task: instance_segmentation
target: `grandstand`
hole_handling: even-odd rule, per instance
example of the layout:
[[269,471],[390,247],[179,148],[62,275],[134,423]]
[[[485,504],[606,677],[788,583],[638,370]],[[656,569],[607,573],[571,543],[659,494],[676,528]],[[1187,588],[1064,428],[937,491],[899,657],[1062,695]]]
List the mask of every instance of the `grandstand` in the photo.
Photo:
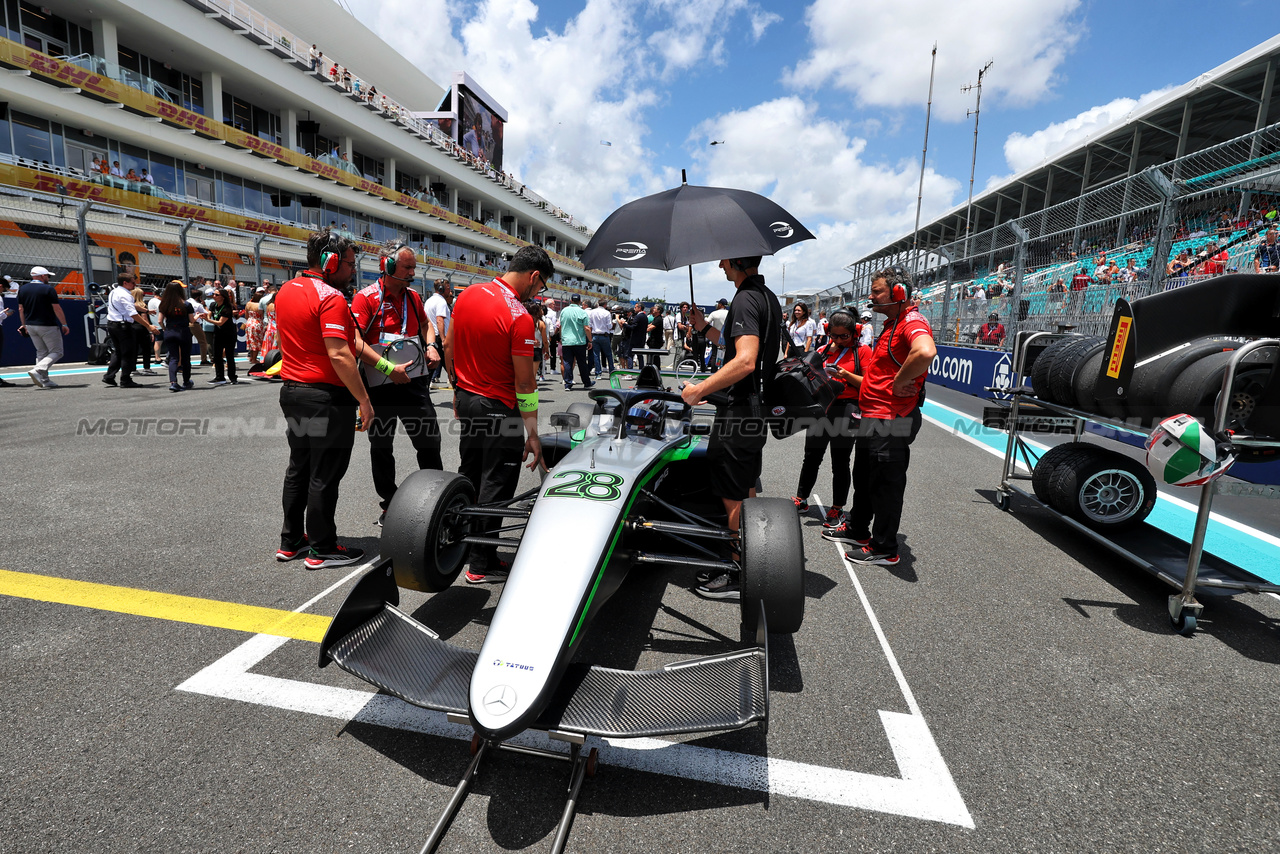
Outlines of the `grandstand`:
[[931,319],[940,342],[973,343],[978,327],[994,310],[1008,327],[1052,330],[1062,325],[1104,334],[1116,298],[1134,297],[1230,271],[1253,272],[1256,252],[1280,198],[1280,110],[1275,87],[1280,48],[1279,35],[1143,107],[1077,145],[973,198],[973,229],[966,235],[964,203],[848,265],[852,280],[812,295],[820,311],[869,295],[871,272],[898,263],[916,273],[921,310]]

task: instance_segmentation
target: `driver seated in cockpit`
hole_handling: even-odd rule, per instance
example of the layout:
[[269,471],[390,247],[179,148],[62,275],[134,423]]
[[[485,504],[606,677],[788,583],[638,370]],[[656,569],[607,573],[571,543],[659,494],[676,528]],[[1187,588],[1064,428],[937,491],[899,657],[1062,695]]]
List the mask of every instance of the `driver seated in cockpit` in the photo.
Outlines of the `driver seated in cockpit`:
[[625,418],[630,434],[657,439],[662,438],[665,407],[664,402],[641,400],[628,408]]

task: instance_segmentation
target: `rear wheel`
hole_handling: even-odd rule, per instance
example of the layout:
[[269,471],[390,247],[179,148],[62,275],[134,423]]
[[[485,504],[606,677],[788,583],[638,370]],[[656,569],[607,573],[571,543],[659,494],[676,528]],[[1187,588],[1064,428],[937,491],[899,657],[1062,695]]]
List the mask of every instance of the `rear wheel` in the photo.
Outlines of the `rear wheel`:
[[475,492],[471,482],[460,474],[433,470],[419,470],[409,475],[399,487],[386,511],[381,538],[381,553],[392,560],[397,586],[427,592],[438,592],[449,587],[457,577],[468,555],[469,545],[461,541],[469,533],[470,524],[456,512],[475,504]]
[[266,355],[262,363],[263,371],[271,367],[281,361],[282,355],[280,349],[271,349]]
[[741,593],[742,620],[749,633],[754,633],[757,627],[760,603],[764,603],[767,627],[770,633],[792,634],[800,628],[804,614],[804,548],[799,519],[791,500],[783,498],[748,498],[743,503],[740,517]]

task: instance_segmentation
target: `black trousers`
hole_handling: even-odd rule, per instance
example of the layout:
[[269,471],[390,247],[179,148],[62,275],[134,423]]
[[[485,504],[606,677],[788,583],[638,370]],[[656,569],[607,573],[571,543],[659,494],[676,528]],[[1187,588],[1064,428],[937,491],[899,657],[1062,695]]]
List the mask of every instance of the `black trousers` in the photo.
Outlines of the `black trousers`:
[[[228,324],[217,329],[212,336],[212,354],[215,367],[215,379],[228,379],[232,381],[236,381],[235,355],[237,343],[235,327]],[[224,332],[228,327],[230,327],[230,331]]]
[[168,355],[167,359],[169,380],[171,384],[175,384],[180,370],[184,382],[189,382],[191,374],[191,361],[192,338],[189,328],[180,329],[165,329],[163,341]]
[[133,332],[135,339],[135,348],[136,352],[134,370],[137,370],[136,359],[141,358],[145,369],[150,371],[153,354],[153,338],[151,333],[141,325],[133,324]]
[[383,510],[387,508],[397,489],[396,469],[393,448],[398,422],[402,422],[416,452],[418,468],[442,470],[441,437],[436,411],[429,395],[429,380],[423,376],[403,385],[388,383],[368,389],[370,400],[375,412],[374,419],[368,430],[373,481]]
[[556,368],[556,359],[557,347],[561,342],[561,335],[559,329],[549,336],[548,342],[549,344],[549,366],[553,372]]
[[[488,398],[459,389],[456,393],[457,415],[461,427],[459,472],[476,487],[478,503],[485,503],[509,499],[514,496],[519,477],[524,440],[523,422],[518,411],[495,399]],[[477,547],[472,551],[471,570],[482,575],[497,557],[495,547]],[[481,517],[473,522],[473,530],[483,536],[502,525],[502,519]]]
[[911,415],[893,419],[862,418],[854,453],[853,474],[854,498],[848,521],[849,530],[857,538],[870,538],[869,548],[876,553],[896,555],[898,551],[898,532],[901,520],[907,470],[910,462],[910,446],[921,426],[922,416],[918,407]]
[[586,344],[580,345],[562,345],[563,355],[563,376],[565,384],[572,384],[573,378],[574,365],[577,365],[584,386],[592,382],[589,371]]
[[118,321],[108,321],[108,333],[115,349],[105,375],[105,379],[115,379],[118,371],[123,382],[132,382],[132,374],[136,367],[136,340],[132,324]]
[[335,516],[340,484],[349,464],[354,442],[357,403],[346,387],[323,384],[307,384],[285,381],[280,393],[280,406],[287,423],[286,432],[290,453],[282,490],[284,520],[281,532],[281,548],[295,549],[306,535],[312,548],[324,552],[333,548],[337,540]]
[[798,497],[807,499],[814,488],[822,461],[829,446],[831,453],[832,489],[830,506],[843,507],[847,502],[852,477],[850,462],[855,442],[856,423],[851,423],[847,414],[848,404],[838,400],[832,408],[834,412],[830,417],[820,419],[807,429],[805,438],[804,455],[796,493]]

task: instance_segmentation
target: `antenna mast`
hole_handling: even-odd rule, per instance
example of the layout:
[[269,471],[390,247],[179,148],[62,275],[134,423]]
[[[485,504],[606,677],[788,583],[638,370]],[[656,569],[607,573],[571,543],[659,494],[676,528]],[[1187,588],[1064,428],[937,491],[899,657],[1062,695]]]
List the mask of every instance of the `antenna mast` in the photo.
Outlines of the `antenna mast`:
[[917,265],[917,253],[919,241],[919,226],[921,214],[923,190],[923,183],[925,175],[928,139],[930,126],[932,95],[936,65],[937,43],[935,42],[931,55],[931,69],[926,114],[926,122],[922,155],[922,161],[918,192],[912,250],[912,261],[913,273],[918,273],[918,270],[914,269]]
[[966,258],[970,253],[971,220],[974,180],[976,169],[976,158],[978,135],[981,94],[984,76],[993,64],[993,60],[989,60],[978,73],[977,83],[968,85],[962,88],[963,93],[976,89],[976,99],[975,108],[971,111],[966,110],[966,119],[970,114],[975,118],[974,139],[968,201],[966,211],[965,236],[965,250]]

